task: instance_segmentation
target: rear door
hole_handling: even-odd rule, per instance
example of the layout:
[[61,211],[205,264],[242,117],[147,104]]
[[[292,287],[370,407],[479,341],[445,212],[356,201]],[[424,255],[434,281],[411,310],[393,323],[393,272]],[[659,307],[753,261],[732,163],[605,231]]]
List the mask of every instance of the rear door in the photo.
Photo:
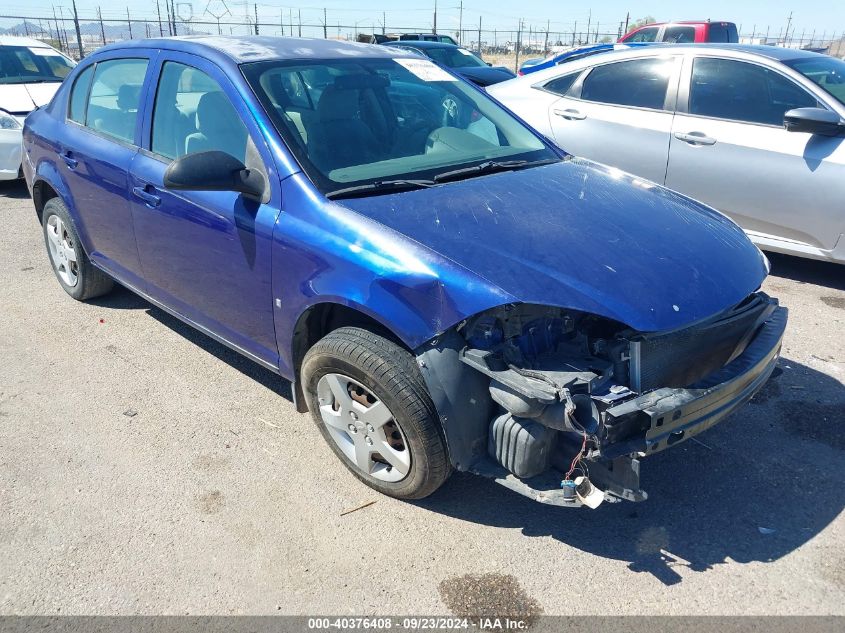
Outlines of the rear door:
[[557,143],[568,152],[613,166],[661,184],[664,182],[675,99],[681,60],[680,56],[654,56],[607,63],[595,66],[577,80],[549,109],[550,124]]
[[100,59],[80,73],[75,80],[67,110],[67,122],[62,139],[57,147],[60,165],[72,196],[72,201],[79,218],[89,257],[118,278],[128,283],[143,286],[128,193],[128,174],[131,162],[137,152],[141,118],[140,113],[151,56],[143,51],[133,51],[131,57],[125,55]]
[[[144,122],[142,147],[133,161],[129,185],[140,256],[151,297],[210,334],[266,366],[278,369],[278,355],[273,318],[271,279],[271,238],[280,203],[278,184],[270,152],[237,90],[222,70],[206,60],[186,53],[162,52],[150,90],[150,113]],[[233,191],[177,191],[164,188],[164,173],[173,159],[192,153],[214,150],[224,152],[264,175],[268,196],[264,201],[255,201]]]
[[785,131],[782,117],[788,109],[820,106],[814,95],[778,70],[754,62],[706,56],[690,56],[684,86],[674,121],[666,185],[710,205],[727,214],[761,243],[771,240],[823,249],[833,248],[842,229],[843,221],[832,222],[842,207],[842,184],[845,180],[845,144],[842,139]]

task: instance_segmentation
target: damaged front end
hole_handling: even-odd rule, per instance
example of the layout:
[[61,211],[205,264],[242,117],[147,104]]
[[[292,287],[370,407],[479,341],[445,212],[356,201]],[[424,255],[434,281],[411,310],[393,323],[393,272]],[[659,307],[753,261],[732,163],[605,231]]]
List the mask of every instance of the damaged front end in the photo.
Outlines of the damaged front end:
[[671,332],[639,333],[613,320],[562,308],[525,304],[504,305],[468,319],[417,350],[418,362],[443,424],[453,467],[486,476],[537,501],[554,505],[595,507],[604,500],[644,500],[647,494],[639,487],[639,460],[705,431],[751,398],[767,379],[776,365],[788,312],[763,293],[755,293],[734,307],[708,320]]

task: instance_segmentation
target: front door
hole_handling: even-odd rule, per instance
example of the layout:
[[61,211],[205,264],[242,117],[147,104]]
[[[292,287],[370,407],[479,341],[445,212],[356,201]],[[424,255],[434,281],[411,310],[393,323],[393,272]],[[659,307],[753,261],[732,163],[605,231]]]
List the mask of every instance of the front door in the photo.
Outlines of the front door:
[[230,82],[216,66],[193,56],[174,53],[160,59],[156,86],[150,93],[153,100],[152,114],[145,126],[143,147],[132,163],[130,182],[139,253],[151,296],[203,330],[269,367],[278,368],[278,352],[274,331],[271,283],[271,234],[278,206],[250,200],[235,192],[205,191],[172,191],[163,186],[164,172],[173,159],[192,153],[215,150],[229,153],[250,168],[268,174],[269,155],[259,134],[247,127],[248,112]]
[[588,74],[563,97],[550,105],[549,118],[554,135],[559,146],[576,155],[610,165],[660,184],[664,182],[673,114],[675,90],[680,57],[654,57],[635,59],[598,65],[590,70]]
[[764,66],[745,61],[702,56],[693,59],[688,104],[679,108],[674,120],[666,185],[710,205],[731,217],[761,245],[803,248],[826,250],[833,248],[845,227],[842,217],[842,184],[845,180],[845,142],[841,139],[786,131],[783,126],[784,112],[794,108],[819,106],[817,99],[790,78]]

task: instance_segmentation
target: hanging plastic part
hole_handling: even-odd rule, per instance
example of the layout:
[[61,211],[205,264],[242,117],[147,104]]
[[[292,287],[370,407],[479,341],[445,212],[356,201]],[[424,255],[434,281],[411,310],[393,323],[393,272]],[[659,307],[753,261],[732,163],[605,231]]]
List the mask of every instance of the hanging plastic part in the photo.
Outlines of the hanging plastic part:
[[574,480],[576,497],[585,505],[595,510],[604,500],[604,492],[595,487],[586,476],[579,476]]

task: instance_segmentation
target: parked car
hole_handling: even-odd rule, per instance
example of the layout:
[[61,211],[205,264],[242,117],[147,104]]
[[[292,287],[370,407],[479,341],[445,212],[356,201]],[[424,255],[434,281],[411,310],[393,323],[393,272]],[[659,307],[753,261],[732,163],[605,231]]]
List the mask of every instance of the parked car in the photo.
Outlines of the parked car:
[[845,62],[814,53],[780,47],[729,45],[664,46],[605,53],[491,87],[491,94],[562,147],[575,154],[613,166],[681,192],[713,206],[739,223],[757,245],[766,250],[845,263],[845,215],[841,212],[845,193]]
[[566,51],[541,59],[532,59],[526,60],[520,67],[518,75],[523,75],[542,70],[587,57],[597,54],[615,50],[623,50],[652,45],[649,43],[638,43],[624,44],[605,43],[592,45],[576,47]]
[[24,37],[0,36],[0,180],[13,180],[21,177],[21,132],[24,118],[33,110],[49,102],[61,82],[74,66],[74,62],[55,49],[37,40]]
[[731,22],[705,20],[707,21],[685,21],[661,23],[653,23],[636,28],[619,38],[618,42],[623,43],[648,42],[663,42],[680,44],[687,43],[737,43],[739,39],[738,31],[736,25]]
[[458,45],[458,42],[450,36],[436,33],[391,33],[389,34],[373,34],[371,43],[380,44],[399,41],[418,41],[437,42]]
[[516,77],[512,71],[502,67],[492,67],[475,54],[464,48],[449,43],[415,41],[406,42],[391,42],[387,44],[392,47],[414,52],[430,59],[478,85],[484,87]]
[[78,66],[50,104],[26,119],[24,170],[58,284],[73,298],[84,301],[108,292],[114,281],[292,382],[297,410],[309,412],[339,459],[357,478],[384,494],[411,500],[433,493],[453,470],[478,472],[543,503],[593,507],[604,499],[644,500],[639,484],[639,460],[702,432],[750,399],[776,366],[787,312],[759,290],[768,262],[735,224],[720,214],[669,190],[580,159],[572,159],[475,87],[426,59],[382,46],[255,36],[136,40],[101,48]]

